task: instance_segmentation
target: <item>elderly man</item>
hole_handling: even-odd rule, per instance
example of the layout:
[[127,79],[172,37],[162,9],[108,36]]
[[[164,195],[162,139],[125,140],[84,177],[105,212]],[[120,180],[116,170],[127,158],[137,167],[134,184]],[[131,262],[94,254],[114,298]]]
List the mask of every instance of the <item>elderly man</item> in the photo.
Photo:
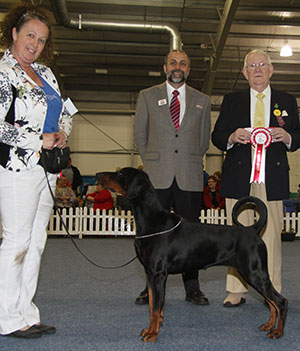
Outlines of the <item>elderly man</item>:
[[[193,221],[198,221],[202,204],[203,178],[203,156],[208,149],[210,136],[210,101],[208,97],[185,83],[190,71],[190,59],[184,51],[172,51],[166,57],[164,68],[167,80],[161,84],[141,91],[138,97],[134,130],[134,140],[144,164],[144,169],[148,174],[159,198],[164,208],[168,210],[172,208],[183,217]],[[208,304],[208,300],[201,291],[198,280],[198,271],[184,273],[183,277],[186,293],[186,301],[201,305]],[[137,299],[136,303],[141,304],[149,302],[146,288]]]
[[[215,146],[227,153],[222,170],[221,195],[226,198],[226,205],[228,220],[231,220],[232,207],[238,199],[249,194],[264,200],[268,210],[268,219],[266,227],[262,234],[262,238],[267,246],[268,256],[268,267],[271,281],[277,291],[281,292],[281,233],[283,217],[283,209],[282,200],[289,198],[289,167],[287,157],[287,151],[296,151],[300,145],[300,128],[297,103],[295,97],[283,92],[279,92],[270,86],[270,79],[274,70],[269,57],[266,53],[260,50],[255,50],[248,53],[245,58],[243,72],[251,87],[246,90],[232,93],[225,96],[221,107],[221,111],[212,134],[212,140]],[[227,290],[229,294],[224,301],[224,307],[235,307],[245,302],[246,285],[236,271],[229,269],[227,277]],[[253,212],[247,211],[242,220],[246,226],[253,221]]]

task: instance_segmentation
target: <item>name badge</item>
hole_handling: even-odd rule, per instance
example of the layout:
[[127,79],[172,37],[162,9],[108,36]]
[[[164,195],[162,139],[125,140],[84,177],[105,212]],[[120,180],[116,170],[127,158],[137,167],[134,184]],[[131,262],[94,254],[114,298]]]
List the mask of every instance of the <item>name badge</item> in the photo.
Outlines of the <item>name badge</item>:
[[165,99],[161,99],[163,100],[158,100],[158,105],[161,106],[166,105],[167,104],[167,100]]
[[63,101],[65,102],[63,103],[65,108],[67,109],[71,116],[78,112],[78,110],[72,102],[70,98],[69,97]]

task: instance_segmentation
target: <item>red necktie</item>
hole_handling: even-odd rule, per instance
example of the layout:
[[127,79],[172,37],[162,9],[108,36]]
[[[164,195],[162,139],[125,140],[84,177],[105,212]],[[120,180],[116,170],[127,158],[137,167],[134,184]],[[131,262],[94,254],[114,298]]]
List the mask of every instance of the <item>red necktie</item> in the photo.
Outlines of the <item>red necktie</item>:
[[178,98],[179,92],[178,90],[174,90],[173,92],[173,96],[170,105],[170,112],[172,120],[176,130],[178,130],[179,126],[180,114],[180,103]]

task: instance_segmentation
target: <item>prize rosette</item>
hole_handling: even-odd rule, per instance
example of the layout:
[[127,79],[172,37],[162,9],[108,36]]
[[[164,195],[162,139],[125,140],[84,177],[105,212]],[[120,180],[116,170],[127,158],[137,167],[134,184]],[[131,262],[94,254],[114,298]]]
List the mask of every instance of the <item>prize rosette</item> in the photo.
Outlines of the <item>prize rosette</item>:
[[252,170],[251,174],[250,183],[259,183],[263,182],[264,178],[264,169],[263,165],[265,164],[266,150],[272,142],[272,136],[268,128],[256,128],[252,130],[251,135],[250,141],[254,149],[254,153],[252,165]]

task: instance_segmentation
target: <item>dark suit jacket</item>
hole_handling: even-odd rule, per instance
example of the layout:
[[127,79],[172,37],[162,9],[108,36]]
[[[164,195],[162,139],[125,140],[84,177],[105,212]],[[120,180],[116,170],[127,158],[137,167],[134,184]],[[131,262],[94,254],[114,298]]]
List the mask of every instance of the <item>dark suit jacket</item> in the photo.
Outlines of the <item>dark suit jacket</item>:
[[[289,94],[277,91],[271,88],[271,96],[270,127],[279,127],[277,119],[273,112],[276,109],[275,104],[281,112],[285,110],[287,114],[283,119],[285,123],[283,127],[292,137],[291,149],[288,150],[284,143],[271,143],[266,152],[265,181],[267,196],[268,200],[280,200],[289,198],[289,166],[287,156],[287,151],[295,151],[300,147],[300,129],[297,103],[295,97]],[[222,169],[221,195],[224,197],[237,199],[249,195],[250,189],[250,180],[252,164],[251,159],[251,144],[244,145],[237,142],[231,149],[226,152],[226,157]],[[212,141],[215,146],[223,151],[227,151],[227,142],[230,135],[238,128],[245,128],[251,126],[250,117],[250,87],[247,90],[231,93],[225,96],[221,107],[221,111],[212,134]]]

